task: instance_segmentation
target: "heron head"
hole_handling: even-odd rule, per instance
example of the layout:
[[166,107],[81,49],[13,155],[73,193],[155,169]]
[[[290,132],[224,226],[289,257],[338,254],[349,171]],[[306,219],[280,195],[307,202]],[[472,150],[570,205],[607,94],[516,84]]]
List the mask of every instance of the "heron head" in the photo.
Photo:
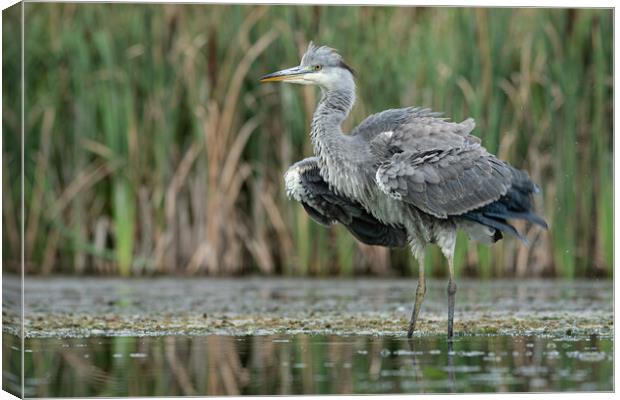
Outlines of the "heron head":
[[347,65],[339,54],[332,48],[325,46],[316,47],[311,41],[307,50],[302,58],[300,65],[295,67],[275,72],[264,76],[260,78],[260,82],[284,81],[284,82],[308,85],[316,85],[326,89],[336,88],[342,85],[352,85],[354,72],[352,68]]

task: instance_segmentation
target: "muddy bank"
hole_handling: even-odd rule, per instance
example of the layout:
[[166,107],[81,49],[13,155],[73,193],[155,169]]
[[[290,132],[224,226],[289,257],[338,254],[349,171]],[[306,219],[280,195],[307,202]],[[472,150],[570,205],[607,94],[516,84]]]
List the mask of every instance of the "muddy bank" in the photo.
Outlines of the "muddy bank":
[[[354,279],[272,279],[250,278],[228,279],[199,278],[183,279],[173,278],[151,279],[57,278],[27,278],[25,292],[25,336],[31,337],[145,336],[222,334],[227,335],[262,335],[284,333],[328,334],[403,335],[410,314],[416,280]],[[508,280],[483,282],[461,280],[459,284],[456,303],[455,330],[460,334],[498,334],[507,335],[540,334],[557,336],[593,334],[608,335],[613,332],[613,285],[611,281]],[[445,333],[447,321],[446,281],[428,281],[427,293],[421,315],[420,335]],[[19,333],[19,319],[8,311],[3,314],[4,332]],[[14,280],[9,286],[18,285]]]

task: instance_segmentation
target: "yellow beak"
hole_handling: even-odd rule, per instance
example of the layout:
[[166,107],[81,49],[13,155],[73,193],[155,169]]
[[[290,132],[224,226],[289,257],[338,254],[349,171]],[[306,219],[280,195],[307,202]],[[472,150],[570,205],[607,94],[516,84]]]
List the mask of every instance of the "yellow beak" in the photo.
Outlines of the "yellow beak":
[[298,66],[291,68],[287,69],[268,74],[260,78],[259,82],[264,83],[264,82],[285,81],[297,80],[303,75],[307,74],[309,71],[304,67]]

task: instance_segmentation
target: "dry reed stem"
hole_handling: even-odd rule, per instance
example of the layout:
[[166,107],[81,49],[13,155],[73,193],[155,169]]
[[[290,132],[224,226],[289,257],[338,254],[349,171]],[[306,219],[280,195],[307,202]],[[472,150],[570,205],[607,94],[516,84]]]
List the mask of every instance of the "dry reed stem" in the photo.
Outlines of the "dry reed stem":
[[159,267],[170,270],[176,262],[176,246],[169,247],[176,233],[177,221],[177,197],[182,188],[193,165],[200,153],[201,148],[198,143],[192,143],[179,164],[167,188],[165,196],[165,215],[167,223],[167,229],[162,238],[164,241],[164,250],[167,254],[167,260],[164,260],[165,265],[155,264]]
[[[224,61],[219,69],[222,75],[220,75],[217,86],[214,89],[214,94],[213,98],[222,100],[221,99],[226,96],[226,88],[232,79],[229,71],[234,71],[234,67],[237,62],[236,60],[238,57],[241,46],[229,46],[224,57]],[[261,7],[252,9],[241,24],[235,39],[232,43],[247,43],[250,41],[243,36],[247,36],[251,29],[264,15],[266,7]],[[247,52],[248,44],[247,47],[243,47]]]
[[246,76],[252,64],[259,55],[263,53],[266,48],[273,42],[280,33],[273,29],[262,36],[250,47],[245,55],[236,68],[227,91],[221,118],[218,127],[218,132],[227,136],[231,129],[244,77]]
[[102,162],[93,162],[76,175],[74,179],[64,190],[56,202],[53,204],[50,219],[56,218],[81,191],[85,191],[92,186],[109,175],[117,169],[118,165]]
[[232,179],[238,167],[241,158],[242,152],[246,145],[251,135],[258,126],[258,117],[256,116],[248,120],[241,128],[228,152],[228,154],[221,169],[219,182],[218,186],[225,190],[229,190]]
[[294,250],[294,245],[292,241],[292,233],[288,227],[280,211],[280,209],[276,204],[272,195],[266,192],[260,193],[260,200],[272,225],[275,230],[279,240],[280,246],[279,250],[281,250],[283,254],[281,256],[283,260],[289,260],[293,256]]
[[58,243],[60,238],[60,234],[57,230],[53,230],[48,236],[48,240],[44,251],[44,255],[41,266],[41,273],[44,275],[48,275],[52,273],[54,266],[56,262],[55,256],[57,251]]
[[[98,218],[95,224],[94,231],[94,247],[96,252],[102,253],[105,249],[107,237],[108,237],[110,228],[110,220],[105,216],[101,216],[103,217]],[[95,256],[94,262],[94,266],[97,270],[102,271],[106,269],[104,265],[105,261]]]

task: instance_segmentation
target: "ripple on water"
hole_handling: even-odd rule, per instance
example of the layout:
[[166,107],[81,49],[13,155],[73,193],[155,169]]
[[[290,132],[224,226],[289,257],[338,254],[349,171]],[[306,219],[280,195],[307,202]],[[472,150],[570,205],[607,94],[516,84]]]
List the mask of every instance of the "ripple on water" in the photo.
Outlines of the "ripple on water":
[[[252,395],[299,394],[330,394],[397,393],[419,393],[523,391],[609,391],[613,389],[613,339],[605,338],[559,341],[553,338],[502,336],[474,336],[460,337],[449,346],[444,336],[419,336],[410,340],[402,337],[360,336],[282,335],[273,336],[224,336],[108,337],[77,339],[26,339],[25,365],[32,365],[35,359],[40,367],[27,370],[27,392],[44,397],[130,396],[183,396],[182,384],[209,380],[211,391],[207,393],[204,386],[196,385],[191,388],[196,395],[226,395],[225,389],[234,387],[237,392]],[[4,335],[7,348],[18,347],[17,342]],[[167,385],[157,385],[152,382],[172,382]],[[80,387],[71,384],[79,379]],[[94,372],[85,376],[84,371]]]
[[567,356],[571,358],[576,358],[581,361],[588,362],[601,362],[607,358],[607,354],[604,352],[588,351],[584,352],[576,351],[571,352],[567,352]]

